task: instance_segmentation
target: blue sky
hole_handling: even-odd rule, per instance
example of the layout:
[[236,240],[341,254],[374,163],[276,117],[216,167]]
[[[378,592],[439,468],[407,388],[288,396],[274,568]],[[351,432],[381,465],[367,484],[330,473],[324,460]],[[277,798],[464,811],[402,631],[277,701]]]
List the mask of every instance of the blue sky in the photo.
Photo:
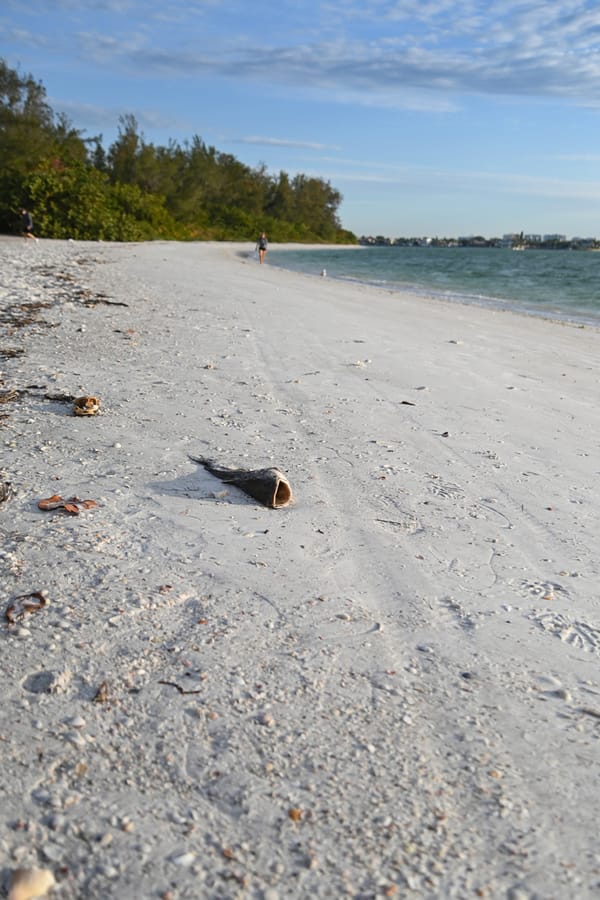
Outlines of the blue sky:
[[44,83],[52,109],[65,113],[85,137],[102,133],[105,146],[115,139],[120,116],[133,113],[147,142],[162,144],[198,137],[253,167],[264,163],[270,172],[302,173],[327,179],[342,193],[341,223],[358,234],[415,235],[498,235],[514,231],[600,237],[600,5],[597,0],[505,0],[501,3],[471,0],[281,0],[21,0],[2,0],[0,7],[0,54],[8,64]]

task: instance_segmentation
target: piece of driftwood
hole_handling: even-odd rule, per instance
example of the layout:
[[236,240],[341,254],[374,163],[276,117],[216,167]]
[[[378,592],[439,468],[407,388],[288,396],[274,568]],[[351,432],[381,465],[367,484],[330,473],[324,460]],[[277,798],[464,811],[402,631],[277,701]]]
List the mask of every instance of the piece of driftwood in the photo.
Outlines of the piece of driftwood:
[[283,473],[275,467],[251,470],[238,468],[231,468],[219,466],[212,460],[202,457],[195,457],[190,455],[190,459],[202,465],[206,470],[226,484],[232,484],[240,489],[269,508],[281,508],[291,503],[293,498],[291,486]]

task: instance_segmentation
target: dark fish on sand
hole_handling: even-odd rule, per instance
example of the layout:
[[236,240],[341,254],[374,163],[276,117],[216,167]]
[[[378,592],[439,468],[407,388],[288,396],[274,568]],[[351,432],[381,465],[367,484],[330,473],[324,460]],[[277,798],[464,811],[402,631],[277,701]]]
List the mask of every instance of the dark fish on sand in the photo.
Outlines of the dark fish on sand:
[[206,470],[226,484],[232,484],[263,504],[271,508],[279,508],[288,505],[292,500],[292,491],[289,483],[281,471],[274,467],[252,470],[222,467],[217,465],[214,461],[201,457],[189,456],[193,461],[203,465]]

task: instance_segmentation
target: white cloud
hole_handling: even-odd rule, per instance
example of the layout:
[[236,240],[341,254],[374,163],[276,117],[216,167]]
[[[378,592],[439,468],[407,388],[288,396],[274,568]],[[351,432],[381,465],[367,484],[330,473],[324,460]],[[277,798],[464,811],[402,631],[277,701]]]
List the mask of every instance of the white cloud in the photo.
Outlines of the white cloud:
[[340,148],[334,145],[328,145],[315,142],[276,138],[272,137],[250,136],[235,139],[231,142],[235,143],[276,147],[281,147],[316,150],[318,151],[325,150],[339,150]]
[[[85,130],[92,128],[100,130],[115,130],[120,117],[131,114],[130,108],[112,107],[66,101],[50,97],[49,100],[52,107],[58,112],[64,113],[70,121],[77,123],[85,123]],[[180,127],[183,123],[178,122],[175,118],[150,109],[136,109],[134,115],[139,128],[143,132],[145,128],[167,130],[171,128]]]
[[[454,191],[463,194],[479,194],[486,192],[495,195],[500,193],[529,197],[596,202],[600,200],[600,183],[596,181],[577,181],[566,179],[548,178],[525,175],[504,174],[496,172],[474,171],[464,172],[449,170],[405,167],[400,171],[387,170],[379,173],[347,172],[342,169],[319,174],[339,184],[346,182],[376,184],[409,187],[412,192],[425,188],[429,191]],[[368,166],[373,170],[373,163]]]
[[[66,12],[64,42],[78,40],[81,58],[132,73],[158,77],[217,77],[263,84],[273,90],[308,91],[331,100],[385,107],[449,111],[460,107],[462,98],[471,95],[561,98],[590,107],[600,103],[600,10],[596,0],[563,0],[559,3],[543,4],[537,0],[507,0],[502,4],[491,4],[485,0],[335,0],[323,4],[310,0],[301,11],[296,0],[280,0],[277,22],[265,14],[271,5],[262,0],[250,5],[234,0],[225,9],[215,0],[143,0],[29,0],[29,7],[49,10],[57,5]],[[93,30],[84,30],[93,12],[101,14]],[[31,34],[18,36],[22,44],[32,40]]]
[[[328,4],[324,14],[329,22],[345,13],[346,18],[336,36],[322,41],[281,40],[265,26],[266,40],[262,43],[241,30],[210,44],[200,36],[175,48],[162,45],[159,32],[132,31],[125,41],[112,35],[82,35],[83,51],[100,60],[112,59],[124,67],[157,74],[222,76],[324,91],[339,100],[349,95],[354,103],[359,95],[371,105],[410,105],[407,99],[415,92],[430,94],[426,107],[432,109],[432,96],[445,97],[478,94],[517,96],[554,96],[595,103],[600,95],[600,9],[579,0],[554,6],[521,0],[509,0],[501,6],[453,0],[421,0],[417,3]],[[357,38],[352,17],[361,15],[369,19],[370,29]],[[448,110],[447,100],[437,106]]]

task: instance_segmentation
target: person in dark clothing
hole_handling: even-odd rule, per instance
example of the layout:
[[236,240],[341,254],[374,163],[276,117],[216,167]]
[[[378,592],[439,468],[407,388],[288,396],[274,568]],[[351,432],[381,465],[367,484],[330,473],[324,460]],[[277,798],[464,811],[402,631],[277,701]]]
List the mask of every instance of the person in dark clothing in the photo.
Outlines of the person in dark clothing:
[[22,220],[22,228],[24,237],[32,239],[37,240],[37,239],[33,232],[33,220],[31,215],[27,209],[23,208],[21,212]]
[[263,231],[260,235],[257,242],[256,248],[258,251],[260,264],[263,264],[267,250],[268,243],[266,233]]

